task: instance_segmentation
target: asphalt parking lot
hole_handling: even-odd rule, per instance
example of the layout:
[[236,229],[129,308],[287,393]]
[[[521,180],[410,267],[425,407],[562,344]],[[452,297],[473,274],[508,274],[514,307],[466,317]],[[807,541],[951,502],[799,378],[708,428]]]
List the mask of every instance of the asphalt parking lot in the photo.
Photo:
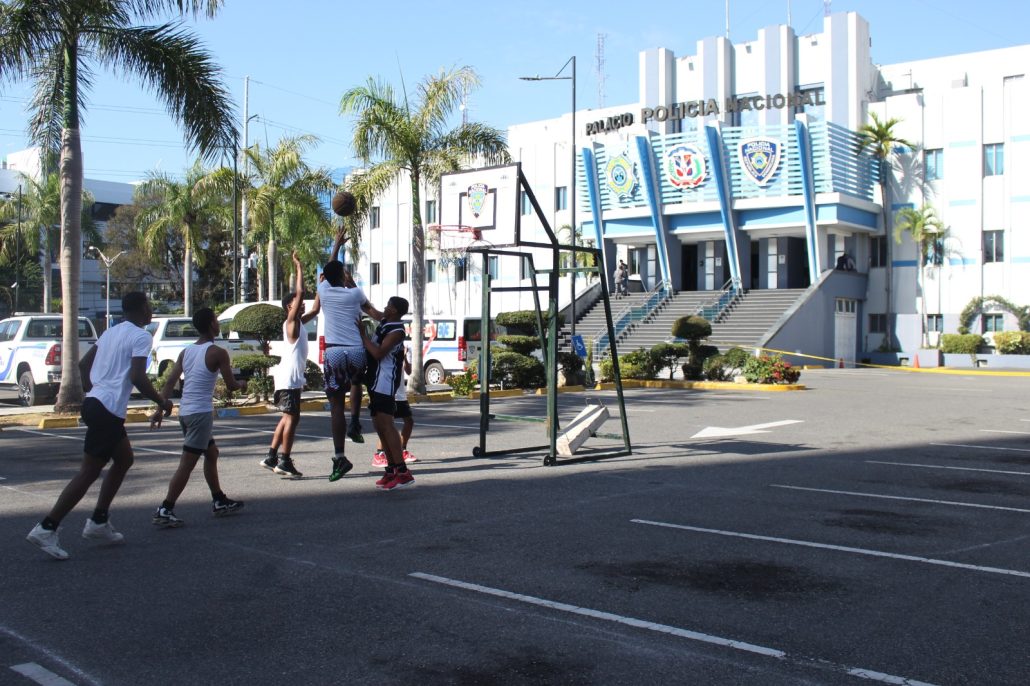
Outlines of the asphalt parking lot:
[[[627,392],[634,455],[544,468],[540,454],[473,457],[480,407],[472,401],[416,405],[414,488],[388,493],[374,491],[370,443],[346,447],[357,468],[340,482],[329,483],[328,414],[304,414],[294,457],[304,479],[282,479],[258,467],[276,420],[275,414],[216,420],[223,488],[247,505],[239,516],[214,519],[199,467],[175,510],[188,524],[179,530],[156,530],[149,521],[176,463],[181,439],[173,424],[156,433],[130,425],[137,460],[112,508],[112,522],[127,538],[121,547],[94,546],[79,536],[96,490],[65,521],[60,535],[72,559],[57,563],[24,541],[80,462],[82,430],[5,429],[0,435],[0,574],[0,684],[499,684],[920,684],[1026,684],[1030,663],[1024,639],[1030,629],[1030,422],[1025,377],[956,376],[885,371],[827,370],[804,373],[805,392],[638,390]],[[542,424],[494,422],[488,449],[544,443]],[[540,417],[545,409],[542,396],[493,401],[497,413]],[[597,399],[617,410],[612,393],[560,395],[564,420]],[[611,439],[588,442],[593,451],[617,446]]]

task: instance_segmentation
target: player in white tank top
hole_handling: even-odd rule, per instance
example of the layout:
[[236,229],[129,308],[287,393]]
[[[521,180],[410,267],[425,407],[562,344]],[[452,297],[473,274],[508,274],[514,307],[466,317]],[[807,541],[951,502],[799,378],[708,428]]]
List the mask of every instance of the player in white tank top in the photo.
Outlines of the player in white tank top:
[[[173,509],[201,455],[205,456],[204,476],[213,498],[212,510],[216,517],[241,510],[243,503],[228,498],[221,489],[217,469],[218,448],[212,436],[214,385],[220,372],[229,391],[246,390],[246,384],[235,380],[232,372],[228,352],[213,343],[220,332],[217,317],[210,308],[202,308],[193,315],[193,322],[199,334],[198,340],[182,352],[176,361],[163,388],[166,397],[172,391],[180,376],[184,376],[182,401],[180,405],[179,422],[184,438],[180,463],[169,483],[167,496],[151,518],[154,525],[164,527],[180,527],[184,522],[174,514]],[[151,416],[151,428],[160,427],[163,413],[158,412]]]

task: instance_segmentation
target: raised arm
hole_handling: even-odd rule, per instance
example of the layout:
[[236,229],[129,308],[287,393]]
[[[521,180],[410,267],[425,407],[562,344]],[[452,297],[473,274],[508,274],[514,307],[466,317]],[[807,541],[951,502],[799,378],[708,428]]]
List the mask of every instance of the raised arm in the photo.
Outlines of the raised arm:
[[383,313],[375,308],[370,302],[366,300],[361,309],[373,319],[377,321],[381,321],[384,317]]
[[294,343],[300,336],[301,320],[301,308],[303,301],[303,284],[302,267],[296,252],[297,251],[293,251],[292,258],[295,273],[294,296],[287,313],[287,335],[290,343]]
[[348,239],[345,227],[341,226],[329,255],[329,261],[336,260],[338,259],[338,253]]

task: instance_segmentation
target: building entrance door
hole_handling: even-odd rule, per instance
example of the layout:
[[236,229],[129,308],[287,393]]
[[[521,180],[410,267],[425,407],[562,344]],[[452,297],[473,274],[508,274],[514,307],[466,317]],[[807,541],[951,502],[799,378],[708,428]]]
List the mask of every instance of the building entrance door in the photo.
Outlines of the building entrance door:
[[835,302],[835,316],[834,357],[839,360],[843,359],[846,365],[853,366],[855,359],[855,353],[857,345],[857,301],[853,299],[837,298]]
[[699,261],[698,248],[697,244],[687,244],[682,246],[682,260],[680,289],[684,291],[696,291],[698,287],[698,265]]

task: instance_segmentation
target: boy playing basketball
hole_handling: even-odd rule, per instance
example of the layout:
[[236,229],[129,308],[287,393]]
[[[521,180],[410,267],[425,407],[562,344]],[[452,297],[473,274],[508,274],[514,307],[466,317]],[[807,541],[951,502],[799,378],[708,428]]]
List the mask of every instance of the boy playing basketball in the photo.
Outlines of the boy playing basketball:
[[[395,396],[396,409],[393,418],[403,420],[402,427],[400,433],[402,456],[405,464],[415,462],[417,458],[407,450],[409,440],[414,426],[414,420],[410,405],[407,398],[407,390],[406,386],[407,378],[411,373],[411,350],[405,343],[404,348],[404,359],[400,381]],[[382,443],[379,439],[372,462],[374,467],[386,467],[388,463]]]

